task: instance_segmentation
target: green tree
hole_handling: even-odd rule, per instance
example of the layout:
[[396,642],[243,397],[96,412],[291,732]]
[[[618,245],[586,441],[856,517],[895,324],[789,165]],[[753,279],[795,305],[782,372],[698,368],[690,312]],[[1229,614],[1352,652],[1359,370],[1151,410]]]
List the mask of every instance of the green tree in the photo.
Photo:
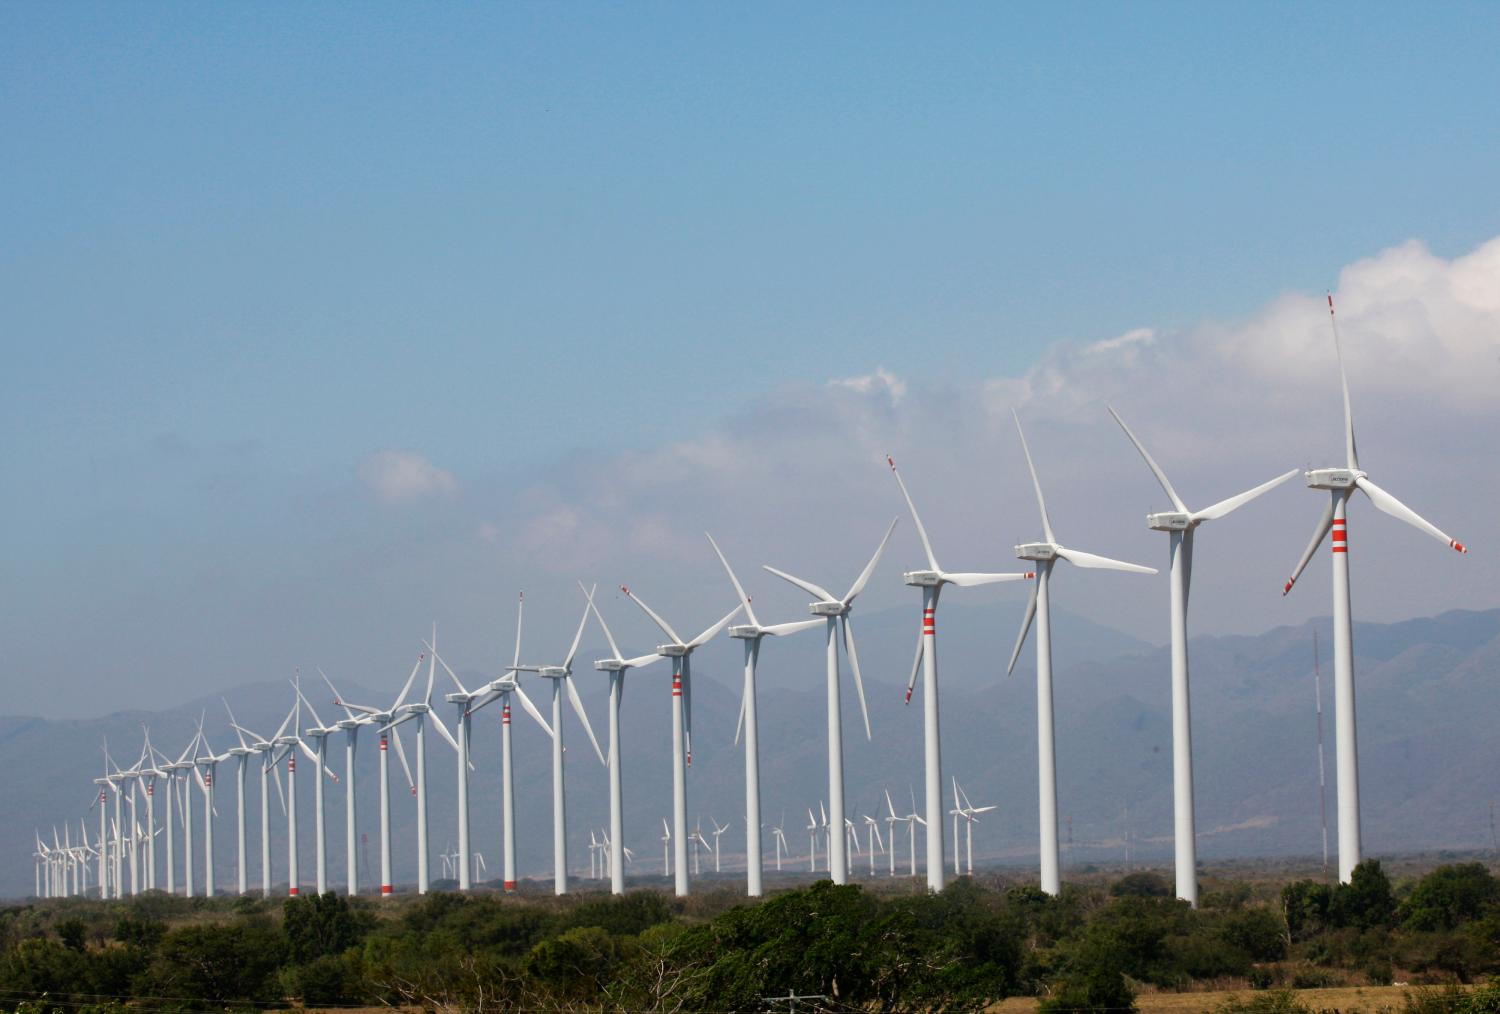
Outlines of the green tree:
[[338,954],[359,943],[372,927],[373,919],[368,913],[354,910],[347,898],[331,892],[288,898],[284,904],[282,930],[291,962],[302,964],[327,955]]
[[1500,905],[1500,882],[1480,862],[1439,867],[1420,880],[1400,909],[1402,924],[1411,929],[1432,931],[1456,929],[1462,924],[1480,919]]
[[1352,872],[1350,882],[1335,887],[1330,901],[1329,916],[1336,925],[1364,929],[1389,926],[1393,921],[1396,905],[1391,885],[1378,860],[1366,860],[1356,866]]
[[245,920],[230,924],[189,925],[173,929],[163,937],[148,968],[139,978],[138,993],[160,998],[156,1003],[182,1010],[218,1010],[231,1004],[262,1002],[274,998],[277,971],[284,957],[283,939],[269,924],[259,920]]

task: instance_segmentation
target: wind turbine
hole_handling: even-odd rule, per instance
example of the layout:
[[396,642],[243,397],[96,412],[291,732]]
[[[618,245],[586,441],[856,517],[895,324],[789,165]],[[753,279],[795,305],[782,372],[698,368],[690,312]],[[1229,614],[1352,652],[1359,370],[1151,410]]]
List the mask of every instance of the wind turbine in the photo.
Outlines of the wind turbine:
[[[398,730],[391,727],[397,710],[401,707],[426,655],[420,653],[402,689],[391,706],[383,710],[345,701],[329,681],[324,677],[334,694],[334,703],[344,709],[349,717],[339,722],[337,726],[348,730],[346,749],[352,781],[347,789],[348,824],[352,830],[356,823],[352,771],[355,733],[358,725],[370,724],[377,725],[379,734],[379,786],[381,897],[388,897],[393,893],[391,849],[389,747],[393,741],[412,794],[417,793]],[[357,869],[353,856],[354,840],[351,829],[348,847],[350,851],[349,866],[350,894],[355,893]]]
[[499,679],[492,682],[486,689],[491,696],[471,706],[470,712],[476,711],[497,699],[502,699],[502,816],[504,847],[503,852],[503,886],[506,891],[515,891],[517,881],[515,817],[510,695],[515,693],[528,713],[551,738],[552,730],[538,709],[521,687],[517,679],[524,607],[524,592],[518,596],[518,609],[515,647],[511,668]]
[[940,892],[944,886],[943,802],[936,652],[935,615],[941,591],[945,585],[970,587],[1032,578],[1032,573],[990,573],[946,572],[939,565],[924,527],[892,457],[888,454],[887,461],[906,501],[927,559],[928,569],[906,572],[903,576],[904,584],[921,588],[923,599],[923,624],[918,639],[916,654],[906,693],[906,702],[910,702],[919,666],[923,677],[924,741],[924,791],[928,888]]
[[806,829],[809,833],[810,839],[809,868],[810,872],[816,873],[817,844],[819,831],[819,824],[809,807],[807,811],[809,822]]
[[[955,813],[963,818],[965,822],[967,861],[967,875],[973,876],[973,861],[972,838],[973,825],[978,822],[978,814],[994,811],[998,807],[993,804],[981,807],[974,807],[965,793],[954,779],[955,804]],[[957,841],[955,840],[955,867],[957,870]],[[955,829],[955,839],[958,834]]]
[[572,664],[591,609],[587,603],[564,661],[557,665],[516,665],[517,672],[532,672],[552,682],[552,744],[553,772],[554,890],[557,895],[567,894],[567,856],[562,711],[562,697],[565,686],[570,703],[581,721],[601,763],[605,764],[604,757],[590,724],[572,676]]
[[720,836],[728,830],[731,825],[727,823],[722,826],[718,825],[716,819],[711,817],[711,823],[713,827],[713,849],[715,865],[715,874],[721,873]]
[[1197,511],[1190,510],[1179,497],[1162,470],[1112,406],[1108,410],[1136,448],[1172,503],[1173,511],[1147,515],[1148,528],[1169,533],[1170,619],[1173,733],[1176,896],[1198,907],[1196,860],[1187,627],[1187,611],[1195,530],[1205,521],[1219,519],[1297,474],[1295,468],[1254,488]]
[[772,830],[776,848],[776,867],[778,874],[782,869],[782,858],[784,852],[790,853],[789,847],[786,841],[783,826],[777,825]]
[[[321,777],[315,777],[315,834],[316,884],[318,895],[327,892],[327,854],[326,817],[323,781]],[[309,756],[314,761],[316,774],[325,774],[336,784],[339,780],[337,775],[327,764],[327,737],[336,731],[336,727],[325,725],[312,704],[300,691],[300,677],[294,684],[298,698],[312,713],[315,725],[305,730],[306,735],[313,737],[317,743],[317,750]]]
[[243,895],[248,892],[246,811],[246,760],[256,752],[245,739],[245,734],[238,724],[226,698],[222,699],[238,744],[229,750],[228,755],[236,758],[236,769],[235,776],[237,792],[236,803],[236,861],[238,894]]
[[655,611],[623,585],[620,590],[635,602],[671,641],[657,647],[657,654],[673,658],[672,691],[673,820],[676,872],[674,888],[677,896],[686,896],[691,890],[687,862],[688,833],[686,823],[686,766],[692,763],[691,653],[716,636],[744,606],[738,605],[720,620],[689,641],[684,641]]
[[885,845],[878,829],[878,820],[864,814],[862,818],[867,826],[867,836],[868,844],[867,848],[869,863],[869,871],[872,878],[876,875],[875,860],[877,848],[881,851],[885,851]]
[[203,717],[199,716],[198,743],[203,752],[193,758],[192,774],[204,796],[204,845],[205,897],[213,897],[216,888],[214,836],[214,820],[216,816],[215,797],[215,779],[217,764],[232,754],[215,754],[203,733]]
[[[300,690],[300,670],[291,682],[294,688],[294,701],[289,731],[274,738],[272,745],[280,749],[270,760],[271,766],[279,765],[284,758],[287,762],[286,806],[288,833],[288,896],[297,896],[300,892],[300,876],[298,852],[296,754],[299,750],[314,763],[319,775],[325,770],[319,755],[308,747],[302,737],[301,709],[305,699]],[[315,781],[315,794],[318,800],[317,827],[322,830],[322,792],[321,777]],[[326,887],[326,883],[319,882],[319,887]]]
[[852,605],[869,580],[899,519],[893,519],[872,557],[844,596],[838,597],[821,586],[770,566],[763,568],[816,598],[809,608],[814,615],[824,617],[826,624],[825,654],[826,662],[827,750],[830,822],[839,831],[828,836],[829,869],[833,883],[841,885],[848,883],[848,848],[843,831],[845,820],[841,705],[839,679],[838,644],[841,632],[845,652],[848,656],[858,696],[867,739],[872,737],[850,616]]
[[1023,450],[1036,493],[1045,541],[1016,545],[1017,558],[1036,562],[1035,580],[1007,671],[1011,673],[1034,618],[1036,622],[1040,835],[1040,881],[1043,892],[1054,895],[1060,893],[1060,864],[1058,833],[1053,705],[1049,582],[1052,568],[1059,557],[1083,568],[1107,569],[1144,574],[1157,574],[1154,569],[1072,549],[1056,542],[1042,491],[1018,415],[1013,413]]
[[664,851],[664,877],[671,877],[671,843],[672,833],[665,818],[662,819],[663,830],[663,835],[661,839],[663,843]]
[[758,713],[757,701],[756,670],[761,639],[767,636],[782,636],[817,626],[821,621],[817,619],[762,626],[754,612],[750,600],[717,543],[708,535],[708,539],[729,577],[744,610],[748,624],[729,626],[728,635],[744,643],[744,683],[735,740],[738,745],[741,727],[745,734],[746,822],[747,832],[747,896],[758,897],[763,893],[763,864],[761,846],[761,798],[759,780]]
[[[274,734],[269,740],[241,726],[230,717],[237,734],[250,736],[249,747],[255,753],[263,755],[259,776],[260,802],[260,837],[262,898],[269,898],[271,885],[270,817],[268,776],[274,774],[278,795],[285,814],[285,799],[282,793],[278,767],[271,758],[275,745],[295,715],[295,710],[289,712]],[[170,824],[170,812],[171,794],[168,798],[168,823]],[[168,830],[169,852],[170,859],[170,825]]]
[[[402,723],[414,719],[417,723],[416,746],[416,778],[415,791],[417,807],[418,894],[426,894],[430,884],[429,853],[429,835],[427,813],[426,742],[426,728],[429,718],[440,735],[456,750],[459,745],[430,706],[435,679],[436,659],[430,656],[425,694],[421,701],[406,703],[392,709],[400,715],[382,728],[393,730]],[[436,627],[433,623],[433,640],[436,641]]]
[[471,739],[471,717],[473,703],[488,693],[484,687],[472,692],[466,689],[455,673],[437,651],[435,641],[426,645],[432,656],[442,666],[458,689],[456,693],[447,694],[445,700],[456,705],[458,710],[455,723],[457,763],[457,813],[459,844],[458,851],[462,860],[455,865],[460,889],[466,891],[471,888],[471,858],[469,803],[469,772],[473,766],[469,757],[469,746]]
[[626,671],[652,664],[664,657],[656,652],[629,659],[624,658],[594,599],[591,589],[585,592],[589,607],[603,631],[612,653],[612,658],[594,661],[594,669],[609,673],[609,737],[608,760],[610,787],[610,828],[605,842],[610,851],[609,867],[612,894],[624,894],[623,786],[620,712]]
[[1350,586],[1347,533],[1347,506],[1355,488],[1366,494],[1376,508],[1441,541],[1459,553],[1467,553],[1466,547],[1411,510],[1390,493],[1373,483],[1359,466],[1348,387],[1330,292],[1328,306],[1342,388],[1346,444],[1346,467],[1314,469],[1304,473],[1308,488],[1330,491],[1330,500],[1299,563],[1284,588],[1283,595],[1289,592],[1331,528],[1332,532],[1333,618],[1339,879],[1347,884],[1362,856],[1355,707]]
[[345,733],[345,765],[347,780],[344,787],[346,807],[346,889],[349,896],[357,896],[359,875],[357,842],[358,836],[356,773],[357,736],[360,726],[371,723],[372,719],[369,714],[358,714],[351,706],[344,702],[326,673],[319,667],[317,671],[333,695],[333,703],[344,711],[346,717],[335,722],[335,727]]
[[912,810],[909,814],[902,816],[895,813],[888,789],[885,794],[889,813],[888,821],[892,824],[890,839],[892,852],[891,861],[891,872],[894,877],[895,858],[894,851],[894,824],[898,822],[907,823],[909,834],[910,863],[911,875],[914,879],[917,875],[917,861],[915,831],[917,824],[927,825],[925,818],[916,812],[915,800],[913,796]]

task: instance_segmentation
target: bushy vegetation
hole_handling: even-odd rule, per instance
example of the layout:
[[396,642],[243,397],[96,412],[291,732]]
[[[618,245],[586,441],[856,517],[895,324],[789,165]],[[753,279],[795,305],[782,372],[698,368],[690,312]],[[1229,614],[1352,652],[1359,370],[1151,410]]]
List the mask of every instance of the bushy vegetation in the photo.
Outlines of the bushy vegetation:
[[761,1010],[775,993],[826,996],[832,1008],[972,1010],[1011,995],[1033,995],[1052,1012],[1129,1011],[1140,990],[1245,989],[1223,1012],[1298,1012],[1297,987],[1391,981],[1397,974],[1430,986],[1409,995],[1405,1014],[1500,1014],[1500,985],[1465,991],[1438,984],[1475,982],[1500,971],[1500,883],[1480,864],[1446,866],[1396,888],[1376,861],[1359,866],[1351,883],[1215,884],[1198,912],[1174,898],[1167,880],[1145,872],[1105,885],[1070,885],[1055,899],[1031,888],[960,879],[939,896],[818,883],[752,904],[723,890],[684,901],[643,889],[618,898],[589,895],[564,899],[443,893],[382,903],[327,894],[278,901],[181,899],[152,894],[125,902],[57,902],[0,910],[0,1008],[33,1014],[252,1009],[285,1006],[384,1005],[479,1012],[536,1009],[663,1011]]

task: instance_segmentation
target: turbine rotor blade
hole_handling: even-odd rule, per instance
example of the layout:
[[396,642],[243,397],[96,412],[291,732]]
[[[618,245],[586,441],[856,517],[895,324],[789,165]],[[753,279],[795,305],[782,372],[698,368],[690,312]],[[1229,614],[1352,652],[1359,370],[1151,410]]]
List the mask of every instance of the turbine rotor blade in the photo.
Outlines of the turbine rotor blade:
[[392,741],[406,778],[410,790],[415,791],[415,783],[399,732],[393,725],[390,729]]
[[513,691],[519,698],[523,707],[527,712],[542,728],[550,738],[555,735],[553,730],[534,703],[524,691],[518,682]]
[[842,601],[845,606],[851,605],[867,584],[884,551],[894,529],[899,521],[899,517],[893,519],[875,552],[866,566],[844,597]]
[[1315,529],[1312,537],[1305,551],[1290,577],[1284,585],[1283,596],[1288,594],[1315,553],[1331,527],[1334,515],[1334,502],[1331,496]]
[[1467,548],[1427,521],[1392,495],[1371,481],[1365,476],[1356,477],[1356,486],[1362,490],[1376,507],[1383,512],[1404,521],[1423,532],[1443,542],[1458,552],[1467,554]]
[[[589,592],[588,597],[589,606],[602,629],[615,659],[622,659],[620,650],[608,626],[597,607],[593,594]],[[516,660],[517,664],[519,660],[519,641],[518,643]],[[580,580],[579,584],[580,590],[584,590]]]
[[604,756],[582,703],[581,698],[571,675],[563,677],[570,703],[581,721],[599,760],[602,765],[606,765]]
[[887,454],[887,461],[906,501],[921,542],[925,552],[930,569],[937,572],[941,569],[937,562],[927,533],[908,491],[890,454]]
[[915,656],[912,668],[906,688],[905,703],[909,704],[914,691],[915,682],[922,662],[925,645],[923,629],[919,627]]
[[1109,569],[1127,572],[1153,575],[1159,573],[1156,569],[1059,546],[1056,551],[1057,555],[1079,567],[1098,569]]
[[808,620],[788,622],[759,628],[760,633],[767,636],[784,636],[814,627],[823,625],[824,619],[815,618]]
[[393,705],[392,710],[401,706],[410,690],[423,660],[422,656],[420,655],[414,664],[408,678]]
[[852,628],[851,617],[846,613],[839,618],[846,652],[854,678],[861,709],[862,716],[868,740],[872,739],[871,729],[865,695]]
[[1038,596],[1039,582],[1034,581],[1023,616],[1021,627],[1006,670],[1007,676],[1011,674],[1025,642],[1036,613]]
[[763,565],[763,569],[784,580],[813,596],[820,601],[838,601],[837,597],[830,592],[815,583],[807,581],[768,565]]
[[581,640],[582,633],[587,623],[591,609],[592,592],[588,592],[585,597],[590,601],[586,605],[581,617],[572,642],[563,664],[565,670],[571,671],[571,666]]
[[759,621],[753,611],[750,600],[719,546],[710,534],[705,532],[706,537],[720,560],[739,598],[749,620],[752,625],[759,627]]
[[742,606],[737,605],[732,610],[716,623],[705,630],[686,645],[690,648],[696,648],[706,643],[719,634],[741,610]]
[[637,604],[648,616],[670,639],[675,645],[686,645],[681,637],[657,614],[626,586],[621,586],[621,592]]
[[1013,414],[1022,445],[1023,451],[1034,486],[1042,519],[1045,538],[1049,542],[1056,542],[1051,526],[1042,490],[1017,412],[1013,410]]
[[941,576],[945,582],[961,587],[974,587],[998,583],[1027,579],[1032,572],[985,573],[963,572],[953,573],[943,572]]
[[1288,480],[1297,473],[1297,469],[1293,469],[1252,489],[1221,501],[1191,514],[1191,521],[1211,520],[1221,518],[1246,503]]
[[1109,412],[1136,448],[1168,496],[1175,509],[1181,512],[1187,513],[1188,509],[1177,494],[1162,470],[1154,460],[1141,442],[1130,429],[1112,406],[1107,406]]
[[1343,361],[1333,302],[1330,291],[1327,297],[1331,325],[1341,380],[1346,438],[1347,466],[1353,470],[1358,470],[1357,449],[1353,424],[1351,403],[1347,377]]

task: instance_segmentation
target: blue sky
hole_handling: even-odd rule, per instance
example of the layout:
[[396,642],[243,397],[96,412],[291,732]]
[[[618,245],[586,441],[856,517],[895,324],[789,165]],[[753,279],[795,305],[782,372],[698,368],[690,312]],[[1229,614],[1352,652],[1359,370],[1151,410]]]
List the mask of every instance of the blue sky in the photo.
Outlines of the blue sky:
[[[1319,293],[1355,261],[1415,238],[1440,259],[1460,257],[1500,233],[1500,131],[1495,130],[1500,14],[1495,5],[832,5],[136,6],[72,5],[0,7],[0,330],[8,388],[0,420],[6,491],[5,584],[23,592],[2,623],[5,643],[34,642],[29,667],[98,671],[151,652],[165,623],[196,627],[199,647],[260,645],[267,632],[306,624],[297,646],[348,639],[374,612],[369,585],[405,582],[412,598],[379,598],[389,615],[449,593],[486,517],[524,511],[539,481],[762,417],[794,392],[883,368],[927,392],[1027,374],[1060,343],[1096,343],[1144,326],[1166,334],[1250,317],[1286,292]],[[360,463],[391,447],[421,454],[455,483],[417,512],[369,503]],[[524,571],[461,587],[466,598],[523,583]],[[348,610],[312,614],[290,589]],[[39,694],[22,697],[19,710],[57,710]],[[189,652],[162,664],[185,673],[198,665]],[[40,645],[74,642],[64,664]]]

